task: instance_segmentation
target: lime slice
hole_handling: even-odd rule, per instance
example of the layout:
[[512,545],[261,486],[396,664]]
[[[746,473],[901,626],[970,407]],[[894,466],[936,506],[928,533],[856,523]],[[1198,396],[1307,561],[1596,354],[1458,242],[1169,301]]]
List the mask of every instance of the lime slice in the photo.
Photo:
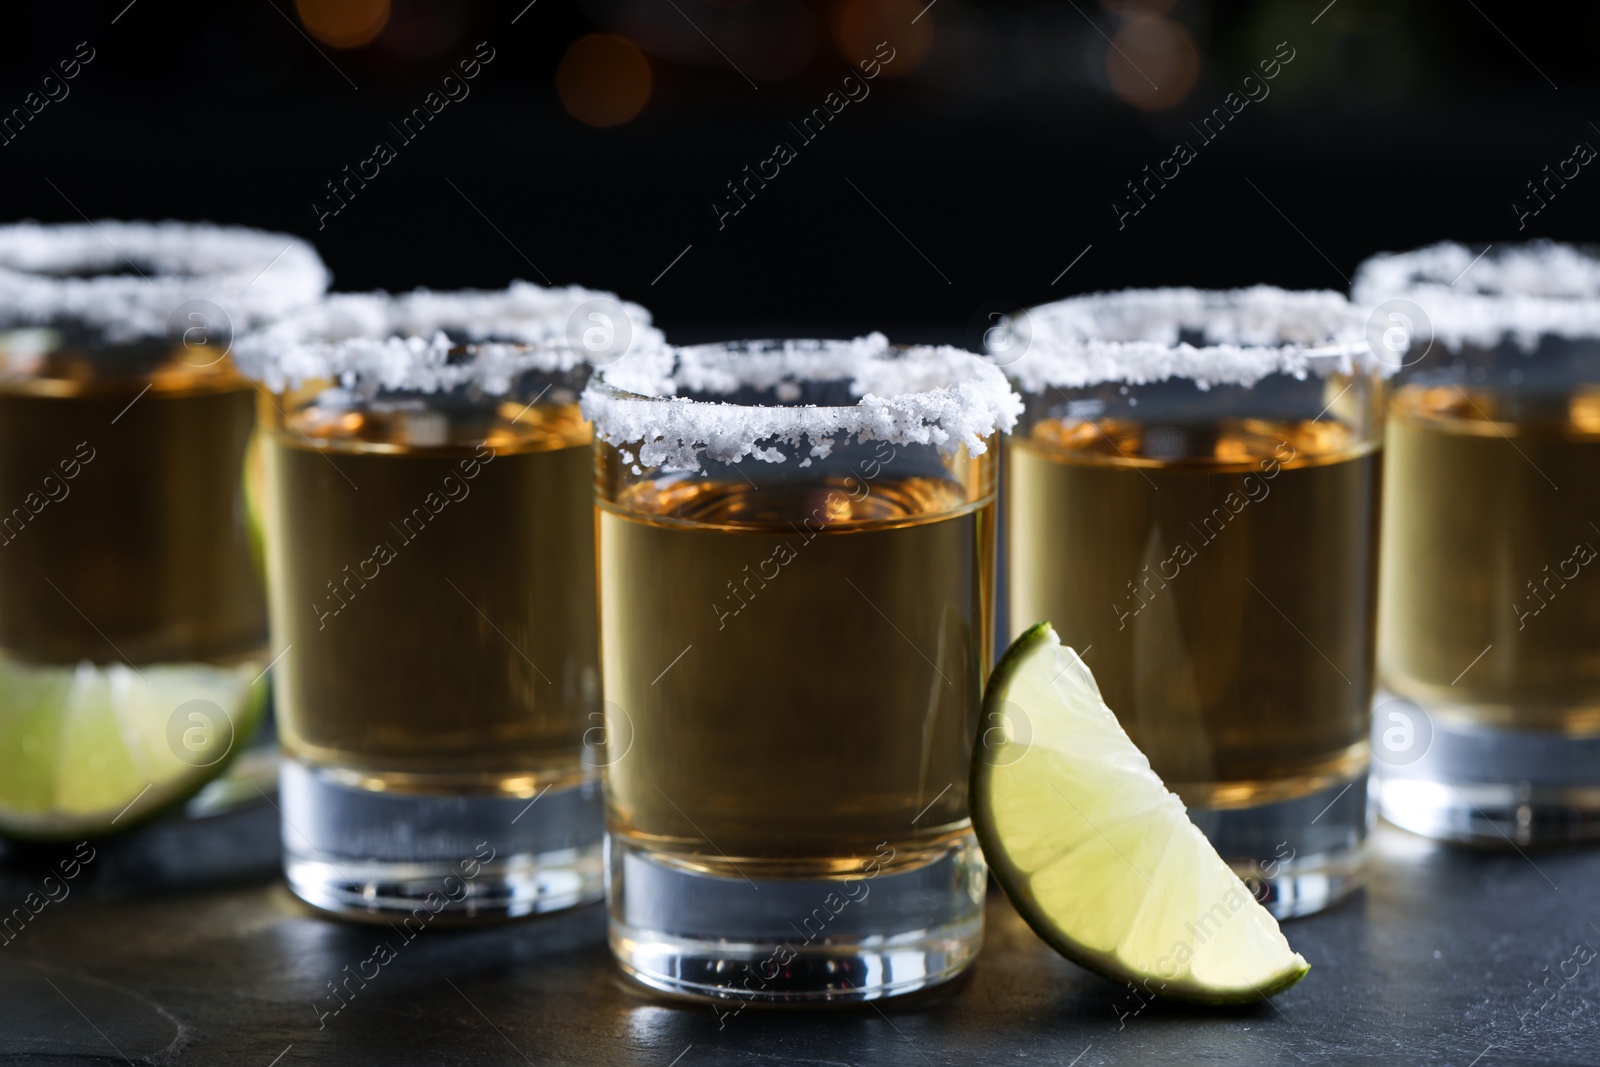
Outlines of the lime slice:
[[0,661],[0,835],[43,840],[79,838],[123,830],[182,802],[223,771],[257,726],[264,706],[265,683],[251,681],[257,669],[247,664],[232,668],[192,665],[37,666]]
[[1182,802],[1164,786],[1104,702],[1091,673],[1074,650],[1062,646],[1050,623],[1040,623],[1018,637],[991,676],[984,704],[985,731],[974,753],[971,796],[973,822],[987,861],[1008,897],[1039,936],[1071,960],[1106,977],[1139,983],[1150,993],[1218,1005],[1250,1001],[1279,993],[1299,981],[1310,967],[1289,945],[1275,922],[1187,816]]

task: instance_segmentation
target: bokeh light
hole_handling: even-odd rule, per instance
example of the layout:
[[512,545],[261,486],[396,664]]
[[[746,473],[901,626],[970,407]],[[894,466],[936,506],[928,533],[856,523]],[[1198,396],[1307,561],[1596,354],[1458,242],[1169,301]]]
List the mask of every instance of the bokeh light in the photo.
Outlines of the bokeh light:
[[1184,99],[1196,84],[1200,66],[1198,50],[1184,27],[1168,20],[1156,18],[1135,18],[1126,23],[1116,34],[1106,56],[1106,71],[1113,91],[1123,100],[1144,110],[1155,111],[1172,107]]
[[881,64],[881,75],[888,77],[906,76],[922,64],[932,44],[934,10],[923,0],[847,0],[838,10],[835,25],[836,38],[843,57],[853,64],[875,57],[881,44],[887,43],[892,52],[886,50],[883,55],[893,55],[892,61]]
[[390,0],[295,0],[298,12],[307,32],[320,42],[339,49],[355,48],[369,43],[383,30],[390,17]]
[[556,74],[556,88],[565,110],[576,119],[594,127],[609,127],[626,123],[638,114],[650,97],[652,86],[650,62],[630,40],[609,34],[590,34],[574,42],[563,55]]

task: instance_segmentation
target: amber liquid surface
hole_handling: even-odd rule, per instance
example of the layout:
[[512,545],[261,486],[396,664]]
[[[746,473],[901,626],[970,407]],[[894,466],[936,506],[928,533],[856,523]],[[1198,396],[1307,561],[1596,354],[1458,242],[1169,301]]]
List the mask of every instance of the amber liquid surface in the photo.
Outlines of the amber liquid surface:
[[311,406],[290,416],[275,402],[263,405],[270,584],[275,647],[286,651],[276,668],[283,743],[292,754],[312,764],[349,771],[366,788],[532,793],[581,780],[584,731],[600,729],[590,432],[574,405],[509,406],[475,442],[451,443],[447,416],[431,410],[378,413]]
[[1388,428],[1381,625],[1382,679],[1386,689],[1461,721],[1496,727],[1594,735],[1600,725],[1600,389],[1520,403],[1513,413],[1495,395],[1466,387],[1409,385],[1396,391]]
[[116,359],[100,353],[53,352],[46,374],[0,381],[0,654],[34,662],[235,662],[261,653],[267,637],[265,592],[252,547],[242,472],[254,421],[254,389],[221,354],[201,361],[192,349],[157,358],[151,372],[127,379],[115,376]]
[[1047,419],[1009,443],[1008,463],[1011,632],[1049,619],[1064,642],[1082,652],[1112,710],[1164,780],[1190,805],[1239,808],[1302,796],[1363,770],[1373,681],[1379,451],[1376,442],[1356,442],[1341,424],[1243,420],[1154,430],[1110,419],[1069,424]]
[[672,855],[679,863],[736,877],[810,877],[859,868],[860,857],[889,842],[898,864],[915,864],[966,830],[969,761],[990,645],[994,506],[992,492],[974,502],[956,481],[883,477],[862,496],[862,483],[759,489],[743,481],[633,485],[599,510],[604,670],[612,764],[607,769],[609,828],[636,847]]

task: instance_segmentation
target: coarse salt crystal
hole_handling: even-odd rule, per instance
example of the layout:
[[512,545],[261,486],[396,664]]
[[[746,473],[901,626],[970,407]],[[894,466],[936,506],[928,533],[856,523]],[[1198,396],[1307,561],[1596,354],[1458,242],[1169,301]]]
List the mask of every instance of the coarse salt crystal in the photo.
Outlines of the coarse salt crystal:
[[[630,355],[592,378],[581,402],[598,438],[617,446],[635,447],[639,464],[671,471],[698,471],[703,457],[730,464],[748,456],[766,462],[785,463],[784,445],[810,452],[803,460],[826,457],[841,439],[932,445],[948,456],[964,445],[973,455],[986,451],[985,437],[1012,427],[1023,406],[999,370],[970,353],[947,347],[894,347],[878,333],[847,341],[753,341],[668,349]],[[746,390],[769,391],[781,400],[798,398],[801,383],[844,382],[855,404],[830,406],[734,403],[705,398]]]
[[46,224],[23,222],[0,226],[0,326],[39,326],[71,321],[96,329],[112,344],[169,335],[184,304],[205,300],[223,309],[231,330],[241,331],[317,299],[327,288],[330,273],[307,242],[286,234],[203,223],[102,221],[90,223]]
[[1140,289],[1080,296],[1033,308],[1007,319],[990,343],[990,359],[1030,394],[1052,387],[1077,388],[1108,382],[1140,385],[1173,378],[1190,379],[1203,388],[1215,385],[1251,385],[1269,375],[1350,373],[1359,366],[1387,375],[1395,368],[1375,358],[1365,337],[1362,317],[1343,295],[1329,290],[1289,291],[1267,286],[1215,292],[1186,288]]
[[422,289],[396,296],[383,292],[334,294],[237,341],[234,351],[241,370],[276,390],[311,379],[338,380],[347,388],[432,392],[471,385],[495,396],[506,393],[517,376],[530,371],[557,373],[573,370],[586,360],[601,365],[621,358],[625,353],[654,350],[664,343],[647,310],[610,294],[576,287],[547,288],[515,280],[507,289],[444,292]]
[[1406,253],[1385,253],[1370,258],[1359,267],[1352,286],[1352,298],[1359,307],[1373,309],[1392,299],[1414,303],[1427,317],[1432,337],[1454,351],[1464,344],[1490,348],[1509,338],[1528,352],[1546,335],[1575,339],[1600,339],[1600,257],[1590,250],[1546,240],[1474,250],[1458,243],[1444,242]]

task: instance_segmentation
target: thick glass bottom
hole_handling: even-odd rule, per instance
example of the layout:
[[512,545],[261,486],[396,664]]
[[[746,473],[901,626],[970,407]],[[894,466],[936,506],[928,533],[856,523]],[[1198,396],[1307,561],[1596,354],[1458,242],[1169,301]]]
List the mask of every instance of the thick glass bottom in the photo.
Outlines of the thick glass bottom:
[[876,870],[870,862],[857,874],[824,878],[756,879],[711,875],[634,846],[615,834],[606,837],[611,949],[625,973],[645,985],[668,994],[725,1001],[733,1012],[748,1004],[817,1004],[874,1000],[918,991],[953,978],[971,963],[981,946],[987,871],[975,839],[969,831],[930,861],[909,869]]
[[279,778],[285,872],[290,888],[307,903],[343,917],[387,921],[404,912],[427,922],[511,918],[558,910],[598,900],[604,888],[602,852],[603,818],[599,781],[594,779],[563,789],[549,788],[533,799],[476,793],[393,793],[360,788],[334,772],[285,757]]
[[1246,807],[1214,808],[1191,807],[1188,814],[1267,910],[1280,919],[1313,914],[1338,903],[1363,885],[1365,846],[1370,820],[1365,771],[1297,798]]
[[[1375,706],[1374,743],[1375,759],[1374,790],[1381,815],[1396,826],[1436,839],[1504,847],[1600,840],[1600,736],[1511,729],[1468,722],[1458,715],[1381,693]],[[1381,732],[1388,726],[1395,750],[1386,756]],[[1401,740],[1409,742],[1410,750],[1398,747]],[[1393,720],[1390,711],[1406,717]]]
[[1409,778],[1387,778],[1374,783],[1383,818],[1406,830],[1440,840],[1488,846],[1557,844],[1600,840],[1600,785],[1578,788],[1537,787],[1525,781],[1514,783],[1439,782]]

